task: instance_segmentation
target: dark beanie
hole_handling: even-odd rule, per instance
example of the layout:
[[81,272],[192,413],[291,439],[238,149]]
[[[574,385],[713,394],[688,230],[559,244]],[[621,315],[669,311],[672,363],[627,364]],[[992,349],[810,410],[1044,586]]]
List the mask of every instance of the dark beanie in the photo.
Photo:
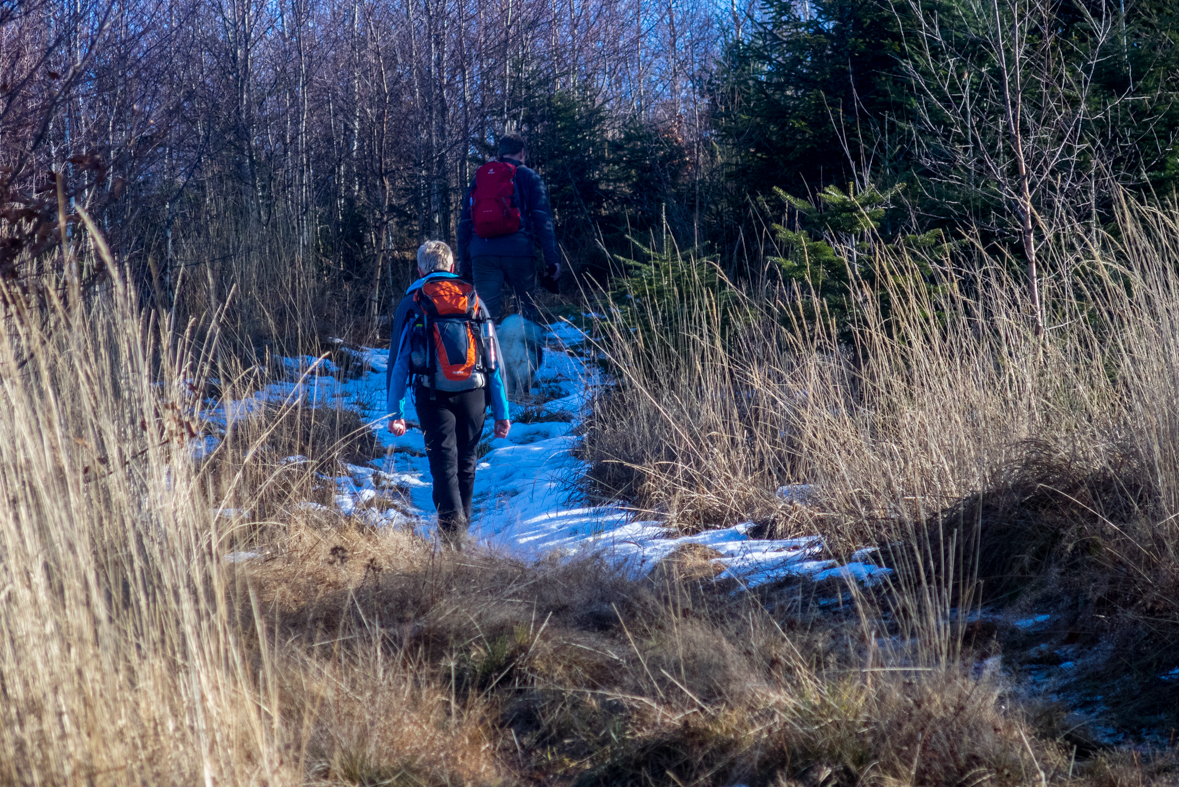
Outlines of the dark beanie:
[[525,146],[523,138],[517,134],[507,134],[499,139],[498,148],[498,155],[503,156],[507,155],[510,156],[515,155],[523,151]]

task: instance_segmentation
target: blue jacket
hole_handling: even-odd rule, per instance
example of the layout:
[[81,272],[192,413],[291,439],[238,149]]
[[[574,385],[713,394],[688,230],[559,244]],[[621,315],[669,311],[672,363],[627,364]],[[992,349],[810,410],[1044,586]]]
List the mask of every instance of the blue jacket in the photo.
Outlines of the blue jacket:
[[[404,418],[405,397],[411,381],[410,362],[411,350],[409,336],[411,322],[408,318],[414,307],[414,294],[426,281],[442,278],[458,278],[457,274],[446,272],[434,272],[412,283],[399,304],[394,317],[390,349],[390,361],[387,367],[387,409],[393,420]],[[498,365],[488,374],[492,409],[495,420],[509,420],[509,406],[501,371]],[[497,338],[493,331],[492,340],[495,344],[495,356],[497,360],[502,357]],[[480,315],[488,318],[486,308],[480,301]]]
[[535,171],[524,165],[517,165],[514,184],[521,209],[521,228],[515,234],[486,239],[474,235],[470,218],[471,196],[475,183],[473,179],[465,194],[458,227],[459,274],[470,281],[471,275],[471,257],[479,256],[534,257],[534,242],[539,243],[547,267],[558,265],[560,261],[556,244],[551,209],[544,182]]

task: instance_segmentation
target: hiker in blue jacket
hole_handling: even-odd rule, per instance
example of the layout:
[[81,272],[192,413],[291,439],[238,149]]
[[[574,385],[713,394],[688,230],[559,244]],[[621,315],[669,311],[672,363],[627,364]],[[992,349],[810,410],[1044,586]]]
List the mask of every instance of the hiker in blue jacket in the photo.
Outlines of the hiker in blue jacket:
[[519,211],[519,228],[514,232],[493,237],[479,237],[472,222],[471,207],[478,177],[471,183],[465,196],[458,226],[459,273],[472,283],[494,319],[499,319],[505,283],[511,287],[520,303],[522,317],[539,323],[539,313],[532,295],[537,283],[534,255],[534,243],[539,243],[545,262],[545,286],[555,292],[561,271],[550,206],[545,184],[537,173],[525,165],[525,142],[519,134],[507,134],[498,141],[499,160],[515,166],[513,206]]
[[477,447],[483,431],[487,405],[491,406],[495,420],[494,436],[506,438],[510,429],[508,402],[499,363],[500,349],[487,306],[476,300],[473,288],[454,273],[454,257],[448,245],[439,241],[428,241],[417,252],[419,279],[408,288],[395,313],[387,375],[388,430],[396,436],[405,435],[404,401],[411,382],[433,483],[433,500],[438,512],[439,535],[444,544],[460,550],[471,521],[473,488],[477,461]]

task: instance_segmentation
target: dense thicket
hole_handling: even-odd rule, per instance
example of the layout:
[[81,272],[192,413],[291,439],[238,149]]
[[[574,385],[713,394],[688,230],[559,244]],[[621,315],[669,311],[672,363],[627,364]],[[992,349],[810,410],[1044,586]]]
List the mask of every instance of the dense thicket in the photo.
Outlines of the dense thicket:
[[[99,220],[118,256],[132,266],[146,290],[168,303],[176,293],[194,309],[219,306],[236,284],[239,292],[264,288],[274,314],[375,314],[402,276],[403,261],[423,238],[453,238],[460,194],[499,133],[514,127],[529,136],[534,162],[550,182],[561,240],[570,252],[594,256],[597,227],[605,216],[640,225],[657,214],[649,190],[635,188],[635,177],[676,178],[690,165],[709,115],[698,87],[717,51],[720,30],[701,2],[636,0],[523,2],[519,0],[394,0],[162,2],[158,0],[33,1],[0,7],[0,193],[4,198],[0,262],[9,277],[38,282],[48,252],[68,275],[78,204]],[[57,226],[60,174],[66,244]]]
[[1172,190],[1179,168],[1173,142],[1179,127],[1179,11],[1158,0],[794,0],[756,0],[723,8],[698,0],[394,0],[162,2],[158,0],[32,0],[0,9],[0,274],[29,286],[82,287],[101,278],[84,252],[79,205],[94,217],[147,296],[186,315],[227,308],[263,292],[266,316],[244,325],[271,334],[306,328],[309,316],[337,325],[378,317],[406,274],[408,255],[424,237],[453,238],[462,190],[504,129],[521,129],[530,140],[531,161],[550,183],[561,246],[576,268],[603,276],[642,254],[650,232],[712,255],[734,275],[782,275],[838,298],[873,242],[953,243],[971,237],[1037,276],[1037,253],[1051,238],[1109,220],[1113,194],[1122,187],[1147,195]]
[[[1030,314],[1041,332],[1045,313],[1038,283],[1048,274],[1041,261],[1046,244],[1112,223],[1117,195],[1126,191],[1150,197],[1174,188],[1174,141],[1179,130],[1176,101],[1179,16],[1172,4],[1143,0],[1116,4],[1091,0],[764,0],[762,16],[744,38],[730,41],[716,79],[715,114],[729,174],[729,213],[752,196],[775,192],[782,198],[764,206],[786,220],[772,230],[778,254],[760,259],[792,280],[816,289],[829,306],[842,307],[848,277],[874,278],[866,250],[874,240],[982,248],[1026,269]],[[960,276],[972,263],[955,259]]]
[[743,39],[732,41],[718,77],[717,128],[731,149],[727,152],[734,184],[761,194],[777,185],[794,194],[817,191],[828,185],[909,182],[926,187],[922,208],[964,222],[981,218],[958,194],[950,202],[930,184],[951,180],[959,190],[986,189],[987,157],[1013,145],[1005,119],[1008,101],[1020,115],[1025,149],[1056,165],[1082,158],[1087,165],[1108,168],[1118,182],[1135,187],[1169,185],[1174,177],[1172,141],[1179,121],[1173,99],[1179,18],[1174,5],[1146,0],[1117,4],[1065,0],[853,0],[763,0],[763,16]]

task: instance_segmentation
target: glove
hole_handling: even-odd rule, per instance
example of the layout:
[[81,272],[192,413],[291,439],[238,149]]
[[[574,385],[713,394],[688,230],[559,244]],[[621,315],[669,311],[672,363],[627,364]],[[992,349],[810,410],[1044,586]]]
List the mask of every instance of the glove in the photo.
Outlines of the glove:
[[540,277],[540,283],[543,288],[548,291],[555,294],[559,293],[559,282],[560,268],[558,264],[553,263],[546,266],[544,275]]

